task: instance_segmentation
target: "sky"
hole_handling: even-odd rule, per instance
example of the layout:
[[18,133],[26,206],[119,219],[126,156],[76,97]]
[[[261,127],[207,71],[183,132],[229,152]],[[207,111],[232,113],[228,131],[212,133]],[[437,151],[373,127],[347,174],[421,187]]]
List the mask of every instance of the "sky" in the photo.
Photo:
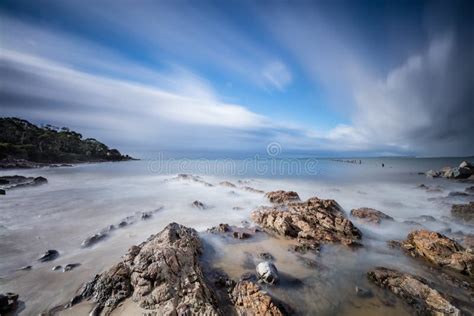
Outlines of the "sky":
[[400,155],[431,156],[474,156],[474,1],[361,1],[211,1],[83,0],[44,1],[2,0],[0,4],[0,117],[21,117],[34,123],[68,127],[131,154],[142,157],[164,152],[229,153],[264,153],[269,144],[278,143],[283,153],[325,156],[377,156]]

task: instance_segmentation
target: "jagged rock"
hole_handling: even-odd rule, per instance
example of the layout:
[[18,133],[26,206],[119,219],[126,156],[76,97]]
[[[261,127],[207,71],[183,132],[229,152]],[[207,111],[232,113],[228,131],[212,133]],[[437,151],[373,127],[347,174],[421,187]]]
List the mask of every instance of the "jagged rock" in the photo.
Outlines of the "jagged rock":
[[458,308],[451,304],[448,298],[430,286],[426,280],[420,277],[390,269],[383,267],[378,267],[368,273],[368,278],[380,287],[385,288],[389,290],[401,298],[414,307],[418,314],[427,315],[461,315],[461,312]]
[[93,235],[88,237],[81,243],[81,247],[85,248],[90,247],[99,242],[105,239],[108,235],[106,233],[100,232],[102,233],[97,233]]
[[356,217],[360,219],[365,222],[379,224],[382,220],[386,220],[393,221],[394,219],[386,214],[382,212],[372,208],[368,208],[365,207],[351,210],[350,214],[354,217]]
[[4,294],[0,294],[0,315],[5,315],[3,314],[14,312],[17,307],[18,303],[18,294],[8,292]]
[[417,230],[408,234],[407,239],[400,243],[401,248],[408,252],[411,255],[415,257],[421,257],[441,267],[449,268],[468,275],[474,275],[474,254],[467,251],[457,242],[439,233],[426,230]]
[[474,202],[469,202],[469,204],[453,204],[451,210],[451,215],[455,217],[463,220],[469,222],[474,220]]
[[351,246],[359,245],[358,241],[361,239],[362,234],[345,215],[339,205],[333,200],[323,200],[315,197],[303,202],[293,202],[288,204],[285,209],[277,207],[265,207],[252,212],[251,217],[256,223],[266,230],[284,236],[297,239],[299,244],[309,248],[316,249],[320,243],[341,243]]
[[247,280],[242,280],[237,283],[232,292],[232,300],[235,306],[237,314],[241,316],[255,315],[256,316],[280,316],[286,314],[284,310],[278,306],[273,298],[266,293],[262,291],[261,287],[255,283]]
[[220,182],[219,185],[227,187],[235,188],[236,186],[236,185],[228,181],[222,181],[224,182]]
[[59,252],[56,250],[47,250],[38,260],[38,261],[43,262],[51,261],[55,259],[59,256]]
[[121,301],[131,296],[133,301],[143,308],[153,310],[158,314],[185,315],[197,314],[218,315],[219,312],[215,304],[215,296],[205,282],[198,258],[202,250],[202,246],[196,230],[172,222],[159,233],[151,236],[148,240],[138,246],[131,247],[123,261],[115,265],[107,271],[98,275],[91,281],[85,284],[79,295],[75,297],[71,303],[76,303],[85,298],[93,298],[100,309],[104,308],[105,314],[113,310]]
[[207,209],[207,206],[202,202],[197,200],[193,202],[192,205],[194,207],[202,210]]
[[256,270],[258,278],[266,283],[270,284],[274,284],[278,283],[279,279],[278,273],[277,269],[273,263],[269,261],[263,261],[265,262],[261,262],[257,265]]
[[296,201],[300,201],[300,197],[299,196],[296,192],[292,191],[291,191],[277,190],[279,191],[274,191],[268,192],[264,195],[270,200],[270,202],[278,204],[282,203],[286,203]]

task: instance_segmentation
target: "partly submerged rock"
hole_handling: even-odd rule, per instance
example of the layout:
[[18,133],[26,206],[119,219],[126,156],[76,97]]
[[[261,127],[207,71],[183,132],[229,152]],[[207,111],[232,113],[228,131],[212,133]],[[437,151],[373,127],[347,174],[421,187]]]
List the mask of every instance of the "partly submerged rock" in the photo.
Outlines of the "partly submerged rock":
[[306,245],[310,248],[315,249],[321,243],[340,243],[351,246],[359,245],[362,234],[345,215],[339,205],[333,200],[325,200],[314,197],[304,202],[293,202],[288,204],[285,208],[275,207],[265,207],[252,212],[251,217],[255,222],[267,231],[274,232],[282,236],[297,239],[300,245]]
[[415,257],[420,257],[425,259],[440,267],[446,267],[467,275],[474,276],[474,254],[468,251],[457,242],[439,233],[426,230],[417,230],[408,234],[407,239],[399,244],[400,246],[411,255]]
[[200,201],[196,200],[193,203],[192,201],[192,206],[195,208],[203,210],[208,208],[207,205]]
[[273,263],[269,261],[263,261],[265,262],[261,262],[257,265],[256,270],[258,278],[266,283],[270,284],[274,284],[278,283],[279,279],[279,277],[277,269]]
[[223,233],[230,232],[231,230],[230,225],[229,225],[225,223],[222,223],[209,229],[207,231],[211,233]]
[[363,207],[364,208],[360,208],[351,210],[350,214],[354,217],[356,217],[360,219],[365,222],[379,224],[382,220],[386,220],[393,221],[394,219],[390,216],[376,209]]
[[243,190],[250,192],[262,194],[265,193],[263,190],[256,189],[248,186],[246,186],[242,188],[245,189]]
[[474,202],[469,202],[469,204],[453,204],[451,210],[451,212],[452,216],[465,221],[470,222],[474,220]]
[[97,305],[99,310],[103,308],[108,312],[112,311],[120,302],[129,297],[142,308],[153,310],[158,314],[185,315],[197,314],[218,315],[214,294],[205,282],[199,262],[202,246],[197,232],[193,229],[172,222],[159,233],[151,236],[148,240],[138,246],[131,247],[123,261],[115,265],[107,271],[98,275],[91,281],[85,284],[78,295],[70,303],[76,303],[85,298],[92,298]]
[[430,170],[425,173],[427,177],[434,178],[436,178],[440,176],[441,174],[442,173],[432,170]]
[[34,186],[42,184],[47,183],[47,179],[43,177],[39,176],[40,177],[27,177],[16,175],[12,176],[4,176],[0,177],[0,185],[3,185],[4,190],[5,189],[12,189],[24,187],[29,186]]
[[82,242],[81,247],[85,248],[90,247],[103,240],[108,237],[107,233],[101,232],[88,237]]
[[6,193],[4,189],[0,189],[0,195],[5,195]]
[[14,293],[8,292],[4,294],[0,294],[0,315],[6,315],[10,313],[12,313],[16,310],[18,303],[18,299],[19,295]]
[[232,300],[236,309],[237,315],[246,316],[254,315],[257,316],[277,316],[286,315],[285,310],[279,306],[271,296],[264,292],[258,284],[247,280],[242,280],[236,284],[232,292]]
[[219,185],[227,187],[235,188],[236,186],[236,185],[228,181],[222,181],[224,182],[220,182]]
[[472,194],[474,194],[474,186],[469,186],[471,187],[467,187],[465,190],[465,192]]
[[279,191],[274,191],[268,192],[264,195],[269,199],[270,202],[278,204],[282,203],[286,203],[296,201],[300,201],[300,197],[299,196],[296,192],[292,191],[291,191],[277,190]]
[[59,252],[56,250],[47,250],[38,260],[38,261],[43,262],[51,261],[55,259],[59,256]]
[[427,315],[461,315],[461,312],[458,308],[451,304],[447,297],[442,294],[435,289],[431,287],[425,279],[406,273],[401,272],[383,267],[378,267],[368,273],[368,278],[380,287],[388,289],[395,294],[414,307],[418,314]]

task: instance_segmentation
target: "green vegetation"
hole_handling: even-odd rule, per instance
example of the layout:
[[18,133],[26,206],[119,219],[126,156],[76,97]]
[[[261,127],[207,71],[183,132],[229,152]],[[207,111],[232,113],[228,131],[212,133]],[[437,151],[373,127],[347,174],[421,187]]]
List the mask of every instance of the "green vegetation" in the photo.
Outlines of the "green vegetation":
[[65,127],[60,129],[49,125],[43,127],[39,127],[25,120],[17,118],[0,118],[0,159],[22,159],[34,162],[43,163],[65,163],[99,161],[113,161],[128,160],[133,159],[127,155],[123,156],[117,149],[110,149],[104,144],[92,138],[83,139],[81,134],[70,130]]

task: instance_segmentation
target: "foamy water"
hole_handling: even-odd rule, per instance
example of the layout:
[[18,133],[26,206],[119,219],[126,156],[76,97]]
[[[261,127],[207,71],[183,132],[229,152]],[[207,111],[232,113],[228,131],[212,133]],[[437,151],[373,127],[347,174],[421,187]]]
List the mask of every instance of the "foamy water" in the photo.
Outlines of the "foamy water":
[[[381,168],[381,160],[367,158],[361,165],[322,160],[318,161],[316,167],[305,173],[304,168],[294,173],[272,172],[271,168],[261,171],[251,164],[239,172],[216,168],[216,162],[207,162],[207,169],[198,168],[205,162],[188,162],[184,167],[177,162],[166,168],[157,168],[156,163],[148,161],[80,165],[69,168],[54,168],[2,171],[1,175],[45,176],[49,183],[41,186],[7,191],[7,195],[0,197],[0,292],[12,291],[19,294],[24,303],[20,315],[36,314],[65,303],[72,297],[81,284],[118,261],[131,245],[140,243],[150,235],[158,232],[171,221],[192,227],[201,232],[207,247],[213,250],[213,265],[224,270],[236,280],[243,272],[252,271],[258,252],[269,251],[276,259],[275,263],[281,274],[289,276],[281,286],[267,289],[276,297],[292,302],[296,312],[303,314],[355,314],[359,312],[397,314],[407,312],[401,304],[388,308],[378,303],[377,297],[370,299],[358,299],[353,292],[356,284],[379,293],[385,295],[366,282],[365,273],[371,266],[382,265],[396,267],[432,278],[429,272],[413,260],[386,247],[385,240],[404,238],[413,227],[399,222],[423,215],[433,215],[439,222],[421,222],[428,228],[440,231],[474,233],[471,227],[449,221],[451,204],[470,201],[464,197],[445,199],[450,191],[464,191],[468,184],[440,179],[428,179],[415,173],[444,166],[459,164],[460,160],[404,159],[384,159],[385,168]],[[314,196],[334,199],[348,212],[357,207],[374,207],[395,218],[398,222],[374,226],[355,223],[364,233],[364,248],[355,252],[337,246],[325,246],[321,254],[312,258],[328,269],[307,268],[294,254],[287,251],[287,241],[266,237],[239,243],[231,243],[204,233],[206,229],[221,223],[240,225],[257,206],[269,204],[262,194],[242,190],[243,185],[266,191],[281,189],[297,191],[302,199]],[[81,248],[82,240],[129,216],[133,216],[134,224],[112,231],[106,239],[89,248]],[[35,260],[47,249],[57,249],[60,253],[59,258],[51,262],[39,263]],[[208,186],[200,182],[174,179],[179,172],[200,174],[202,180],[214,185]],[[78,267],[66,273],[51,270],[52,266],[79,263]],[[431,193],[416,186],[422,183],[431,186],[440,186],[441,191]],[[210,206],[203,210],[192,207],[191,202],[198,200]],[[217,185],[224,180],[236,183],[237,189]],[[154,212],[149,220],[140,220],[140,212]],[[25,265],[33,265],[30,271],[16,270]],[[234,167],[244,163],[236,161]]]

